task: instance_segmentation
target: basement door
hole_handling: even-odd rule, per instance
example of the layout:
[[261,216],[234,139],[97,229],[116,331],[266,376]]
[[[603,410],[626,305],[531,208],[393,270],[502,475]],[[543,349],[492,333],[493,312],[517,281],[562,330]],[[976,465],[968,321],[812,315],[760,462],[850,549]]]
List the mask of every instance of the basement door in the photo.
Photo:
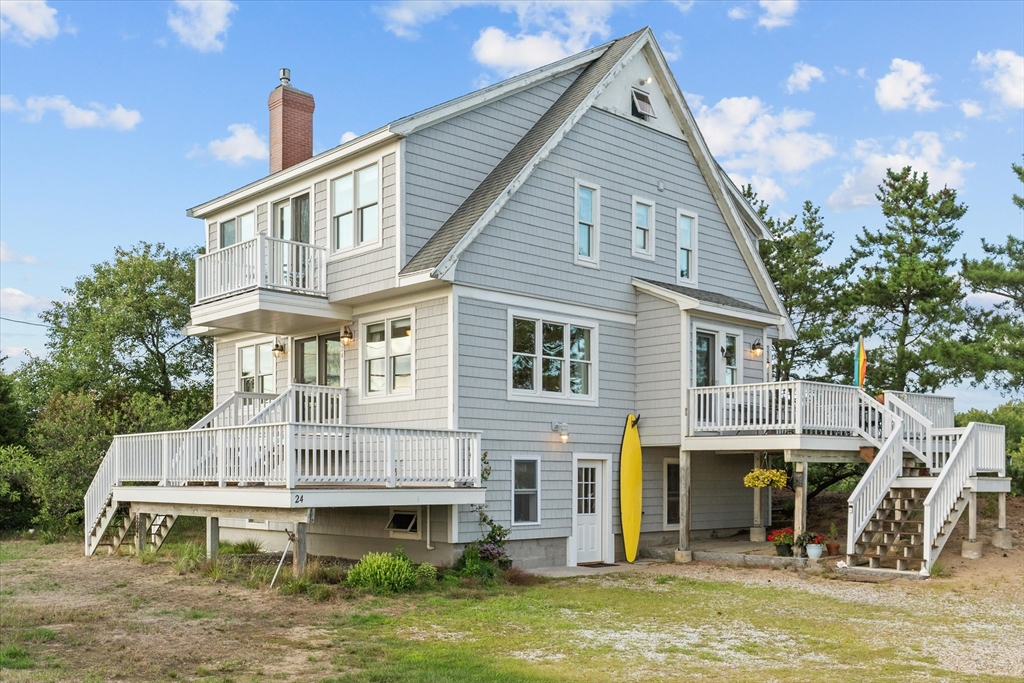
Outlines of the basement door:
[[576,564],[600,562],[604,559],[602,540],[604,536],[602,526],[603,513],[601,495],[603,490],[602,473],[602,461],[594,460],[578,460],[576,480],[577,488],[577,501],[575,538],[576,536]]

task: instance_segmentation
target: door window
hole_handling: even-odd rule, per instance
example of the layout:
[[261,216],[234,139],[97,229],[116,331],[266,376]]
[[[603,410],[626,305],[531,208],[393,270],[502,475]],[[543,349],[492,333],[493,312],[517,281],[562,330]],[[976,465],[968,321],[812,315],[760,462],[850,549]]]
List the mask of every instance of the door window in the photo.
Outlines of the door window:
[[302,384],[306,384],[336,387],[342,386],[341,377],[341,345],[339,332],[295,341],[295,382]]
[[696,336],[695,353],[695,387],[715,386],[714,357],[715,335],[698,332]]

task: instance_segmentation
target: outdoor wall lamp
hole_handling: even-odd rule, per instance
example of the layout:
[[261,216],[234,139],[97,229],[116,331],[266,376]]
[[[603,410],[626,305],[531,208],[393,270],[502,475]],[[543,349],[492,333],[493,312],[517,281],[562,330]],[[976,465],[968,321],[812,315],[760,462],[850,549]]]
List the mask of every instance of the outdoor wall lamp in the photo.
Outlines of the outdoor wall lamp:
[[552,422],[552,431],[557,431],[562,442],[563,443],[567,443],[569,438],[569,434],[568,427],[567,423],[563,422]]
[[280,338],[277,338],[273,347],[272,352],[275,358],[280,358],[285,355],[287,351],[285,346],[282,342]]
[[340,340],[343,345],[347,347],[352,343],[353,339],[353,334],[350,326],[345,326],[343,332],[341,333]]
[[751,347],[751,352],[753,356],[758,357],[762,357],[764,349],[760,338],[757,338],[753,343]]

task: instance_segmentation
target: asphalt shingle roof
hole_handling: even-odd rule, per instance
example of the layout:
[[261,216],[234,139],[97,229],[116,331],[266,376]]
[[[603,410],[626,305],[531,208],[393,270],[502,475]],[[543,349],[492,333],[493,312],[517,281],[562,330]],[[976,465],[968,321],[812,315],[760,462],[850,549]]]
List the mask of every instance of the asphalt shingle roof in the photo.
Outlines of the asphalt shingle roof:
[[652,285],[706,302],[724,306],[763,313],[772,313],[765,308],[752,305],[729,296],[721,294],[675,284],[670,284],[644,278],[636,278]]

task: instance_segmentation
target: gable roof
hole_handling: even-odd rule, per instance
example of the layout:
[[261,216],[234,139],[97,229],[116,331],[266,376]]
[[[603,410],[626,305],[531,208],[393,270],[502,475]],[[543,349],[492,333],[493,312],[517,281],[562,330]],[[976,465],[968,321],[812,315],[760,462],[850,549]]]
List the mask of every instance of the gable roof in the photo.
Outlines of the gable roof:
[[635,279],[690,298],[720,306],[757,312],[767,314],[773,314],[764,307],[756,306],[726,295],[676,284],[672,283],[665,283],[645,278],[635,278]]
[[482,228],[490,211],[502,196],[507,199],[514,191],[513,182],[523,174],[538,155],[572,119],[581,107],[620,62],[622,58],[648,30],[643,29],[611,43],[601,56],[589,64],[586,68],[496,166],[414,256],[402,270],[403,275],[445,266],[445,261],[462,242],[467,245],[474,235],[474,228]]

